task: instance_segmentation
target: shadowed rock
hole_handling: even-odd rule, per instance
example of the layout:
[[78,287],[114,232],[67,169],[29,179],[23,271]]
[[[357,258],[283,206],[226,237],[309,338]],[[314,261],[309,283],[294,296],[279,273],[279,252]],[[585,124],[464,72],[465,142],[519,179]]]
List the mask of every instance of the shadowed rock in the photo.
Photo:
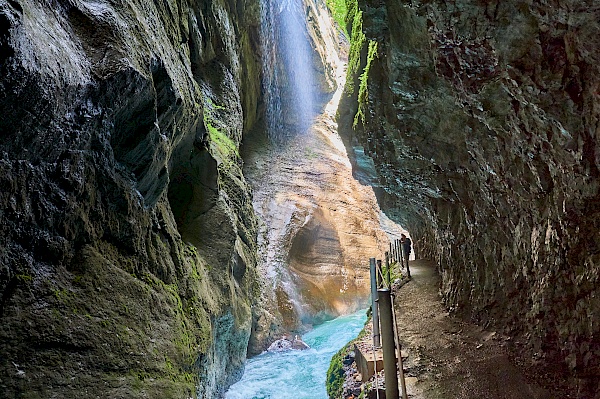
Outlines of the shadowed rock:
[[0,1],[0,241],[0,367],[3,396],[72,398],[93,395],[104,397],[218,397],[239,373],[245,358],[252,322],[251,305],[256,287],[256,222],[247,185],[242,175],[238,147],[243,133],[255,122],[260,86],[255,56],[258,15],[250,2],[241,1],[237,10],[226,1],[130,2],[83,1],[57,2],[25,1]]
[[[599,381],[599,325],[593,321],[600,316],[598,242],[599,194],[597,181],[599,166],[597,135],[600,46],[598,40],[599,8],[592,2],[466,1],[450,2],[438,1],[358,2],[358,13],[351,15],[358,30],[362,28],[368,37],[355,59],[359,64],[340,108],[340,128],[349,151],[361,145],[374,162],[382,189],[379,199],[384,212],[410,230],[418,256],[436,259],[442,278],[441,292],[450,310],[524,338],[532,354],[543,355],[546,364],[559,363],[573,375],[581,377],[582,397],[588,395],[585,381]],[[359,76],[367,64],[368,40],[377,41],[378,54],[372,58],[365,90],[360,98]],[[365,164],[357,153],[355,165]]]

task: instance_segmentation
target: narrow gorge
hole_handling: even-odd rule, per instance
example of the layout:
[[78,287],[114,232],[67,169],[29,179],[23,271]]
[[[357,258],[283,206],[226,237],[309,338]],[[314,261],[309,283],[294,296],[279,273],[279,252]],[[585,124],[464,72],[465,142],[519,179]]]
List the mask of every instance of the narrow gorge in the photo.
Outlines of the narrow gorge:
[[283,334],[300,334],[327,320],[369,307],[368,257],[383,255],[391,238],[408,229],[418,258],[433,260],[441,278],[440,297],[450,314],[523,342],[522,352],[542,368],[558,369],[576,399],[600,398],[600,190],[599,122],[600,100],[600,5],[597,1],[361,0],[73,0],[0,0],[0,398],[222,398],[229,387],[241,378],[246,358],[259,354]]
[[[263,20],[271,21],[268,30],[263,26],[263,54],[271,54],[264,73],[266,121],[243,140],[244,173],[253,189],[254,208],[260,221],[258,239],[259,252],[258,269],[264,283],[261,290],[262,314],[257,321],[250,351],[259,353],[284,332],[303,330],[303,326],[310,325],[366,307],[368,301],[369,273],[366,261],[371,253],[383,253],[389,241],[381,226],[381,214],[371,187],[362,185],[353,178],[351,165],[337,130],[335,116],[345,77],[343,61],[338,58],[345,50],[338,45],[338,33],[324,3],[295,1],[284,2],[270,1]],[[269,43],[274,43],[275,51],[267,49]]]

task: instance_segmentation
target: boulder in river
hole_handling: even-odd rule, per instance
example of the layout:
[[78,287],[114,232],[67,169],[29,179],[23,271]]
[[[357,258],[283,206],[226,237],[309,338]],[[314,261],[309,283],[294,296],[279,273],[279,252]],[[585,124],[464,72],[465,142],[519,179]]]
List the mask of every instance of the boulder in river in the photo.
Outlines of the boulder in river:
[[305,350],[310,348],[310,346],[303,341],[302,340],[297,334],[295,337],[295,338],[292,343],[292,348],[298,350]]
[[289,350],[293,349],[298,350],[303,350],[308,349],[311,347],[303,341],[297,334],[292,342],[287,336],[282,337],[282,338],[275,341],[271,344],[267,350],[269,352],[280,352]]
[[292,349],[292,342],[285,338],[284,338],[277,340],[272,343],[267,350],[269,352],[279,352],[286,351]]

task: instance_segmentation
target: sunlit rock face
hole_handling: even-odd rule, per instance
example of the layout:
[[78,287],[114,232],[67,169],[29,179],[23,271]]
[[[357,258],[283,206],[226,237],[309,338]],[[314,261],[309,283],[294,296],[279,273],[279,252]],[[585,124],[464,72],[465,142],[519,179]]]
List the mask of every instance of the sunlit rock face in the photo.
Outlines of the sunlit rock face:
[[[412,232],[417,255],[436,257],[442,277],[441,292],[448,307],[481,322],[521,336],[542,362],[558,361],[579,378],[580,391],[597,391],[600,353],[600,297],[599,172],[598,141],[600,58],[600,12],[594,2],[444,1],[359,2],[367,38],[380,44],[369,73],[366,100],[358,102],[358,74],[354,75],[355,90],[348,91],[340,109],[340,131],[349,131],[360,102],[364,112],[355,130],[344,138],[349,149],[362,144],[378,169],[382,208]],[[367,40],[362,48],[361,65],[367,64]]]
[[[287,331],[299,329],[302,324],[310,324],[358,309],[366,304],[369,292],[369,257],[381,256],[389,241],[380,226],[379,211],[372,188],[362,185],[352,177],[351,168],[341,142],[331,142],[336,136],[335,129],[323,121],[306,134],[286,143],[284,148],[259,151],[247,159],[245,171],[254,189],[255,210],[262,221],[259,240],[261,247],[260,265],[266,280],[265,292],[277,294],[277,309],[281,314],[280,327]],[[259,348],[265,344],[258,342]]]
[[303,324],[312,324],[340,314],[346,314],[367,304],[369,292],[369,257],[381,256],[389,242],[380,226],[379,209],[372,188],[362,185],[353,178],[345,150],[331,122],[325,122],[330,115],[321,120],[307,133],[287,142],[285,147],[268,149],[268,145],[247,158],[245,172],[254,190],[255,209],[261,220],[259,243],[261,247],[259,263],[261,272],[266,278],[264,293],[275,297],[275,301],[265,298],[265,303],[274,303],[273,315],[280,315],[269,322],[268,315],[261,319],[251,350],[260,351],[282,331],[299,330]]
[[217,397],[240,371],[251,330],[251,299],[256,289],[256,222],[247,185],[242,175],[238,147],[242,134],[254,124],[260,89],[260,66],[256,59],[259,16],[256,2],[198,1],[89,1],[53,2],[0,0],[0,237],[0,390],[4,397],[125,397],[130,398]]
[[[371,187],[362,185],[354,179],[345,149],[338,135],[334,121],[337,102],[334,95],[340,77],[344,79],[339,58],[338,35],[323,2],[286,1],[274,3],[272,18],[274,32],[279,41],[276,48],[268,47],[263,55],[269,58],[265,75],[267,83],[288,82],[281,87],[270,87],[266,114],[281,112],[283,124],[266,118],[266,126],[244,140],[244,172],[253,188],[254,207],[260,220],[259,235],[259,270],[262,277],[262,305],[257,313],[249,350],[253,353],[264,351],[274,338],[279,338],[282,332],[300,330],[307,326],[366,306],[369,286],[368,258],[382,255],[389,241],[380,226],[379,209]],[[311,86],[313,114],[302,121],[294,120],[301,114],[294,104],[307,101],[303,93],[289,93],[299,75],[303,80],[299,83]],[[299,40],[306,41],[302,46],[292,46],[290,50],[298,52],[307,44],[310,52],[298,65],[291,65],[285,47]],[[293,7],[300,13],[304,30],[299,37],[286,37],[282,32],[293,33],[284,25],[296,22]],[[276,102],[279,89],[282,96]],[[298,109],[308,104],[299,104]]]

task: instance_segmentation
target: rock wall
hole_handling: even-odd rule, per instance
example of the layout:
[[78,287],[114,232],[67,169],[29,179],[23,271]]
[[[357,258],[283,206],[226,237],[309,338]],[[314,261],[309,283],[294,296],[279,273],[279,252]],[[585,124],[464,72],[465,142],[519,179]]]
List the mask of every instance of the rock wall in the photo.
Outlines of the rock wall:
[[[350,150],[362,147],[375,163],[379,176],[379,200],[386,213],[411,231],[418,256],[436,258],[442,278],[441,294],[449,309],[523,338],[534,359],[545,365],[557,361],[577,377],[581,397],[597,391],[600,372],[600,284],[600,239],[599,144],[600,10],[594,1],[368,1],[348,2],[352,44],[349,83],[340,108],[340,129]],[[354,157],[358,174],[361,157]]]
[[[343,65],[339,58],[338,35],[324,1],[302,1],[301,18],[306,17],[306,39],[312,50],[309,66],[315,93],[315,116],[320,109],[321,115],[297,122],[297,99],[293,94],[294,87],[285,81],[294,81],[294,72],[282,47],[289,44],[283,27],[276,24],[273,28],[278,39],[278,50],[264,55],[273,57],[266,64],[265,76],[278,77],[272,81],[283,87],[273,87],[272,94],[281,89],[280,101],[267,105],[284,114],[283,131],[271,132],[280,127],[276,124],[258,128],[243,141],[244,172],[253,189],[253,204],[260,221],[258,241],[259,247],[258,267],[261,277],[261,305],[255,308],[256,317],[249,352],[260,353],[284,333],[303,331],[308,326],[367,306],[369,291],[369,257],[382,255],[389,242],[380,222],[380,211],[371,187],[362,185],[354,179],[345,149],[339,137],[334,119],[339,99],[338,78],[343,82]],[[275,13],[272,19],[284,26],[286,16]],[[275,3],[277,11],[282,7]],[[278,100],[273,94],[270,100]]]
[[380,211],[371,187],[360,185],[352,176],[351,168],[342,144],[336,134],[335,125],[325,123],[327,119],[333,119],[331,115],[321,119],[310,131],[286,143],[284,147],[268,150],[266,144],[261,151],[253,151],[244,170],[254,190],[254,206],[261,221],[259,232],[259,268],[264,279],[264,309],[269,309],[256,326],[250,350],[259,353],[275,338],[280,337],[282,332],[301,331],[308,325],[316,323],[366,307],[369,296],[369,257],[379,256],[386,250],[389,240],[380,225]]
[[256,291],[256,222],[247,185],[242,174],[238,147],[243,133],[255,123],[260,93],[258,46],[259,13],[255,2],[216,0],[118,1],[0,0],[0,306],[0,397],[110,397],[115,398],[218,397],[242,369],[252,324],[250,308]]

